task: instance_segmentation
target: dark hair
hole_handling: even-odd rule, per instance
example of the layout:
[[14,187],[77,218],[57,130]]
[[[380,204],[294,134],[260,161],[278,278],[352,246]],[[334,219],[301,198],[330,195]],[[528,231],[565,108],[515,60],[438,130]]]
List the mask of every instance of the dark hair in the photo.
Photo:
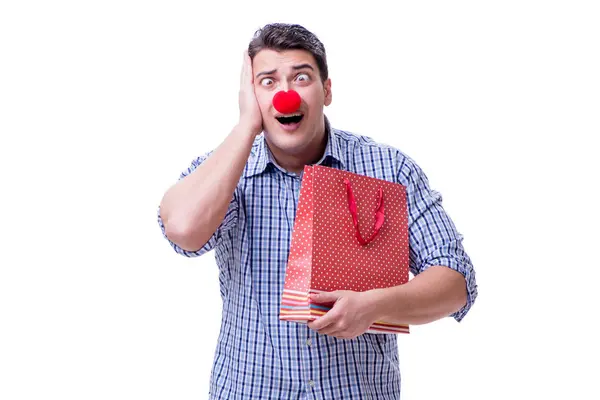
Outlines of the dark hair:
[[265,49],[269,49],[277,51],[290,50],[294,49],[307,51],[312,54],[316,62],[320,72],[320,77],[324,83],[328,77],[328,71],[325,48],[317,36],[302,26],[297,24],[274,23],[265,25],[264,27],[256,31],[248,47],[248,52],[251,59],[261,50]]

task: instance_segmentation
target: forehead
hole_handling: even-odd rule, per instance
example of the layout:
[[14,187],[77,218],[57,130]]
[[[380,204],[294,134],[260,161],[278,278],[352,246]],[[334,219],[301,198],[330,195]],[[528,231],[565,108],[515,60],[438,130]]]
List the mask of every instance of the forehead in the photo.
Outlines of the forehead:
[[277,70],[284,71],[282,70],[291,69],[292,66],[302,64],[309,64],[313,67],[315,71],[318,71],[318,67],[315,59],[310,52],[303,50],[289,50],[277,51],[270,49],[263,49],[256,54],[253,60],[253,67],[255,74],[262,71]]

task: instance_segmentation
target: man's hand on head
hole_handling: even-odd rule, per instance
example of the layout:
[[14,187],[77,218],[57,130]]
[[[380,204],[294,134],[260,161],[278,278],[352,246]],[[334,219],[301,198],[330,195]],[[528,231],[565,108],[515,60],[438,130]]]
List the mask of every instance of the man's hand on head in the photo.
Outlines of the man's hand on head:
[[242,125],[251,130],[254,135],[259,135],[263,129],[263,121],[259,105],[255,95],[252,62],[247,51],[244,54],[243,66],[242,67],[240,79],[239,102],[239,107],[240,113],[239,120],[239,124]]

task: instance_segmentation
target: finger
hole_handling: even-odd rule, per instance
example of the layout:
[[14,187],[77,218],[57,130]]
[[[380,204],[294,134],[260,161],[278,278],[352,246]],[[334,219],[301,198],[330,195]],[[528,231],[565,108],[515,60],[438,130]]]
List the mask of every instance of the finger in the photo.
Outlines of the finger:
[[319,331],[338,321],[340,317],[339,315],[340,313],[338,309],[334,307],[325,314],[310,323],[309,324],[309,328]]
[[309,323],[309,328],[318,331],[323,329],[335,322],[335,315],[333,315],[325,314],[310,322]]
[[246,49],[245,56],[247,69],[247,73],[246,78],[247,76],[247,82],[251,85],[253,84],[254,80],[253,72],[252,61],[247,50]]
[[314,293],[310,295],[311,299],[312,300],[318,303],[333,303],[337,301],[341,296],[341,292],[339,291],[333,291],[331,292]]
[[252,61],[247,50],[245,52],[244,50],[243,66],[242,71],[241,84],[246,85],[252,85],[253,81],[252,66]]
[[335,325],[327,328],[327,330],[319,333],[322,334],[338,338],[339,339],[352,339],[356,337],[357,335],[353,333],[352,332],[349,328],[340,328],[339,325]]
[[345,322],[343,318],[339,317],[341,318],[337,318],[335,322],[318,331],[318,333],[332,336],[341,337],[347,335],[349,332],[350,327],[348,323]]
[[340,329],[339,323],[333,323],[329,325],[322,329],[317,331],[319,334],[333,336],[337,336],[343,333],[341,327]]
[[334,322],[329,318],[325,318],[326,314],[314,320],[308,322],[308,327],[313,330],[317,331],[317,332],[325,328]]
[[242,66],[240,73],[240,84],[243,85],[247,83],[250,72],[249,71],[250,66],[249,59],[248,50],[243,51]]

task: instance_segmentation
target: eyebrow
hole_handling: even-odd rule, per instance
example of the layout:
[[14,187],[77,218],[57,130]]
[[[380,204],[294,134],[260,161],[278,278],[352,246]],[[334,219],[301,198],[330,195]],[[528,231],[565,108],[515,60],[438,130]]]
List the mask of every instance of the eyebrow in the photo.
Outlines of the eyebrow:
[[273,74],[278,70],[274,69],[269,71],[264,71],[257,74],[256,77],[257,78],[263,75],[269,75]]
[[[299,70],[307,68],[314,71],[314,67],[307,63],[303,63],[305,64],[301,64],[293,66],[292,69],[297,70]],[[273,74],[278,70],[276,69],[272,69],[274,70],[265,71],[261,72],[256,75],[256,79],[257,78],[263,75],[269,75]]]
[[306,63],[298,65],[292,67],[294,70],[298,70],[306,68],[310,69],[314,71],[314,69],[310,64]]

